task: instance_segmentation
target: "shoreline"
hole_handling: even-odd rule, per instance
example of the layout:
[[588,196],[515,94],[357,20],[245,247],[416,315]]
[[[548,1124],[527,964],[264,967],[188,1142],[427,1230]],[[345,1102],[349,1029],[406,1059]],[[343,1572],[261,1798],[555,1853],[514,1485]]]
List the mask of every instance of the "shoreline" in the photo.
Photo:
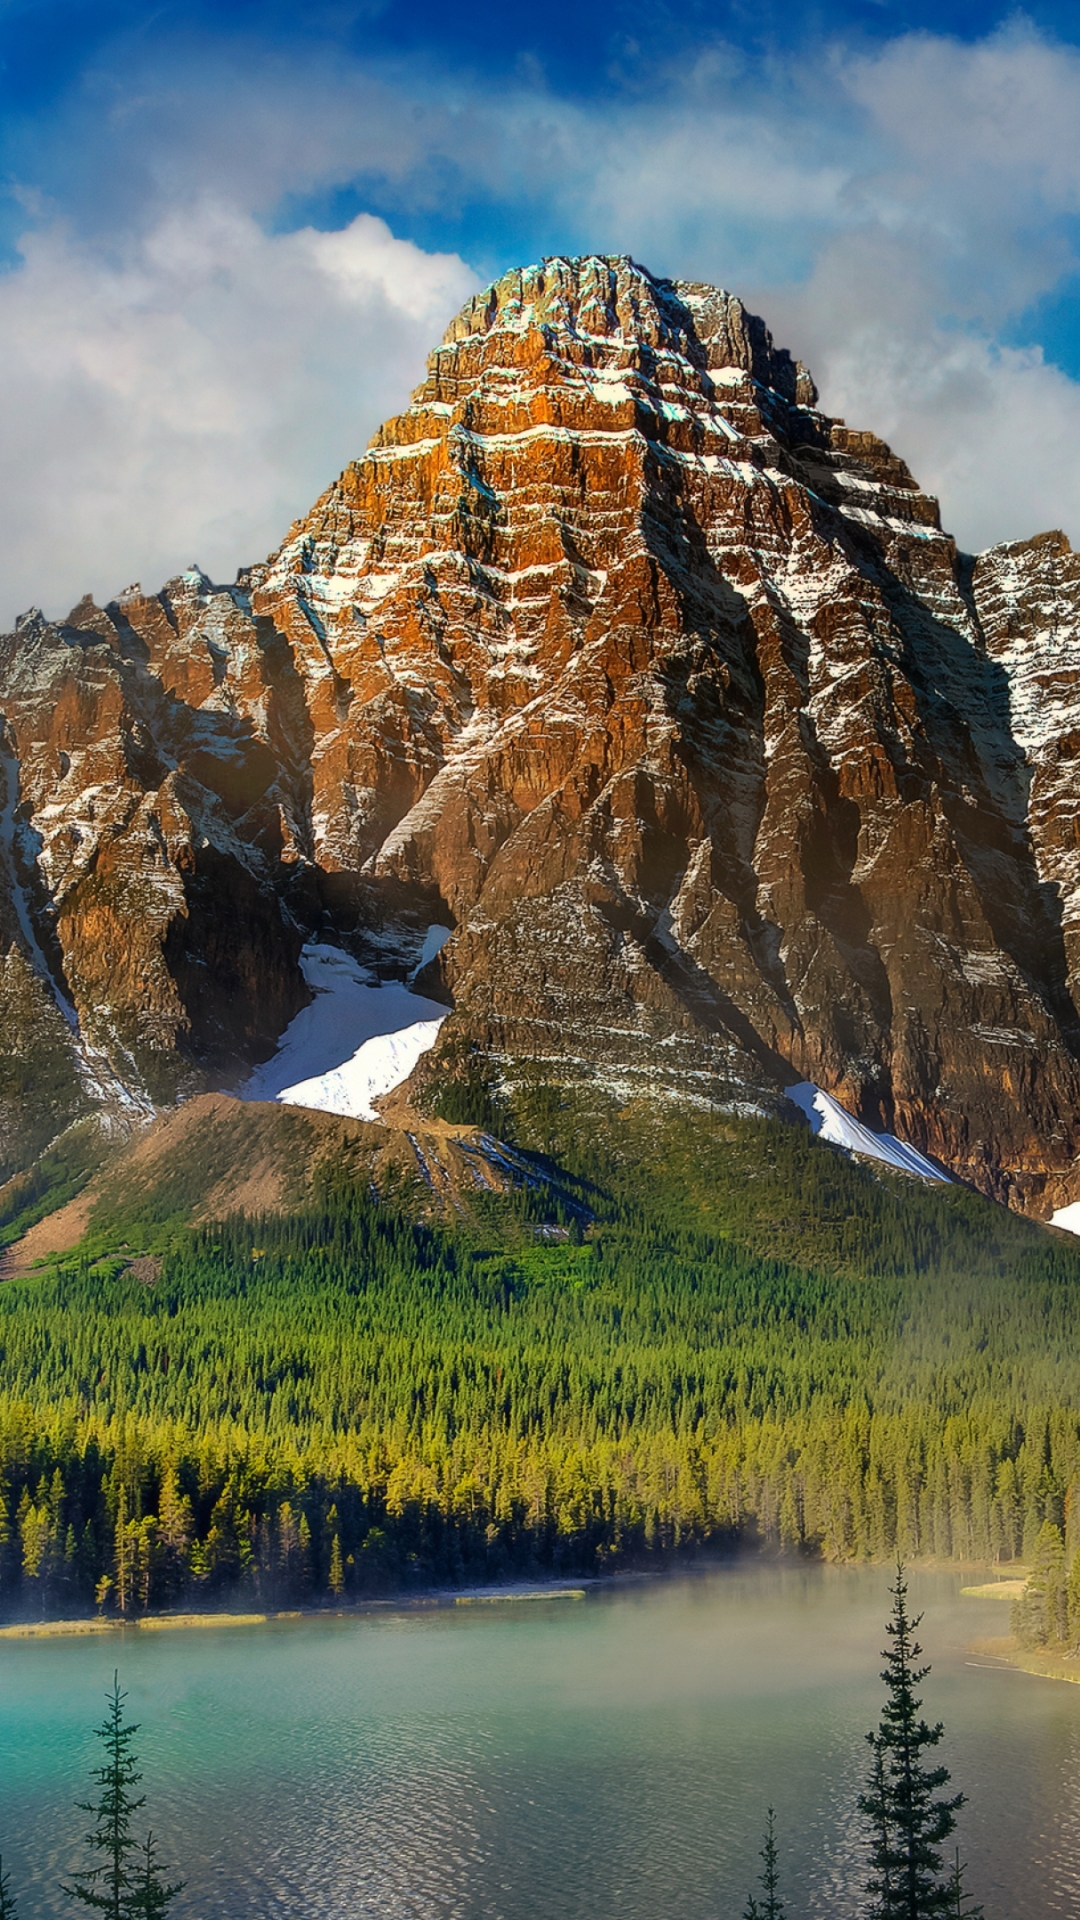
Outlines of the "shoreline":
[[[834,1563],[751,1553],[686,1565],[514,1582],[478,1584],[462,1588],[441,1587],[373,1596],[337,1605],[206,1611],[192,1609],[127,1617],[97,1616],[12,1622],[0,1627],[0,1642],[103,1635],[113,1633],[219,1629],[321,1619],[347,1619],[388,1612],[403,1613],[549,1601],[583,1601],[591,1592],[690,1576],[751,1563],[811,1567],[832,1571],[851,1570],[854,1563]],[[953,1572],[958,1576],[999,1573],[999,1568],[981,1563],[944,1562],[927,1558],[907,1563],[907,1572]],[[985,1585],[960,1588],[965,1597],[1013,1598],[1014,1570],[1001,1568],[1001,1577]],[[883,1571],[892,1563],[881,1562]]]
[[374,1613],[424,1611],[474,1606],[584,1600],[589,1590],[598,1586],[658,1577],[650,1574],[617,1576],[584,1576],[572,1584],[562,1581],[522,1583],[508,1586],[436,1590],[416,1595],[408,1594],[369,1599],[335,1607],[313,1607],[275,1610],[162,1613],[123,1617],[92,1616],[68,1620],[18,1622],[0,1627],[0,1641],[96,1636],[118,1633],[232,1628],[321,1619],[331,1620],[363,1617]]
[[1080,1655],[1071,1656],[1024,1648],[1011,1636],[994,1636],[973,1641],[969,1652],[997,1662],[999,1671],[1018,1671],[1037,1677],[1073,1685],[1080,1685]]

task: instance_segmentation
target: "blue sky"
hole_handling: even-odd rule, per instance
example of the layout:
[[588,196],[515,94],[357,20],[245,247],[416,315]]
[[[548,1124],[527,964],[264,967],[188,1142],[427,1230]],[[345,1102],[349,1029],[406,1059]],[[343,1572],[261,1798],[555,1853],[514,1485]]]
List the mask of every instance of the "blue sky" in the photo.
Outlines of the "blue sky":
[[712,279],[739,291],[814,368],[828,408],[887,436],[942,498],[945,518],[968,548],[1058,525],[1080,536],[1080,15],[1056,3],[1016,10],[871,0],[550,6],[350,4],[264,5],[5,4],[0,4],[0,398],[10,442],[0,481],[1,618],[35,600],[57,613],[87,588],[106,595],[137,575],[149,586],[194,557],[220,575],[267,550],[407,392],[446,320],[469,291],[507,266],[553,251],[629,251],[658,272]]

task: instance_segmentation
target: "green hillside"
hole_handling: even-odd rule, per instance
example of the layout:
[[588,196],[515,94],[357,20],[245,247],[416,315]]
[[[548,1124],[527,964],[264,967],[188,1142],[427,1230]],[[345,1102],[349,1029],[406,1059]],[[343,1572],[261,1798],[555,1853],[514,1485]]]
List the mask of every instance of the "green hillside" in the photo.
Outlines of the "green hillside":
[[[432,1582],[638,1565],[744,1541],[835,1557],[1023,1557],[1046,1521],[1076,1530],[1080,1481],[1080,1247],[961,1190],[931,1188],[848,1162],[800,1129],[763,1121],[594,1110],[540,1088],[503,1119],[532,1157],[536,1185],[425,1221],[420,1190],[376,1201],[365,1178],[324,1175],[314,1202],[295,1214],[162,1232],[156,1198],[95,1219],[85,1249],[37,1277],[0,1287],[0,1597],[6,1614],[75,1613],[99,1600],[128,1610],[205,1599],[286,1604]],[[140,1236],[162,1249],[160,1271],[143,1259]]]

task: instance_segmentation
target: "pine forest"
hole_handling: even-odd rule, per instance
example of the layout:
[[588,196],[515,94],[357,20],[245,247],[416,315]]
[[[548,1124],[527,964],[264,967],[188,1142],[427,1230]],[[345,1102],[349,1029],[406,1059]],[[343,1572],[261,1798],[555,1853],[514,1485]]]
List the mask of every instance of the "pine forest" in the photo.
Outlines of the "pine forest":
[[1064,1239],[957,1188],[935,1188],[853,1164],[798,1130],[763,1121],[589,1113],[548,1093],[503,1118],[536,1173],[529,1187],[426,1219],[420,1192],[374,1196],[363,1182],[327,1169],[316,1202],[299,1214],[187,1227],[166,1191],[125,1215],[95,1220],[79,1256],[0,1289],[0,1348],[6,1390],[0,1405],[0,1593],[6,1618],[137,1612],[186,1604],[327,1605],[416,1586],[672,1564],[741,1546],[849,1560],[1025,1561],[1051,1530],[1071,1559],[1080,1543],[1080,1254]]

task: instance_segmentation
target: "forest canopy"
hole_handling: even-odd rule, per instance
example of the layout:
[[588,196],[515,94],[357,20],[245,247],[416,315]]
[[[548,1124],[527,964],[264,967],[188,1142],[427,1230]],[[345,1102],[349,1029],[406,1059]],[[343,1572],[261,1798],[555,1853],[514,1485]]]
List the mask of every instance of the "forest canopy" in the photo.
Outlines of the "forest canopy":
[[6,1617],[203,1603],[337,1601],[412,1585],[634,1566],[750,1543],[837,1559],[1027,1557],[1047,1523],[1075,1550],[1080,1479],[1080,1248],[959,1188],[935,1188],[850,1163],[796,1127],[713,1115],[583,1114],[548,1090],[513,1116],[535,1182],[442,1219],[425,1218],[423,1193],[375,1197],[367,1183],[328,1170],[314,1201],[296,1214],[187,1227],[146,1209],[95,1221],[80,1253],[0,1290],[0,1598]]

